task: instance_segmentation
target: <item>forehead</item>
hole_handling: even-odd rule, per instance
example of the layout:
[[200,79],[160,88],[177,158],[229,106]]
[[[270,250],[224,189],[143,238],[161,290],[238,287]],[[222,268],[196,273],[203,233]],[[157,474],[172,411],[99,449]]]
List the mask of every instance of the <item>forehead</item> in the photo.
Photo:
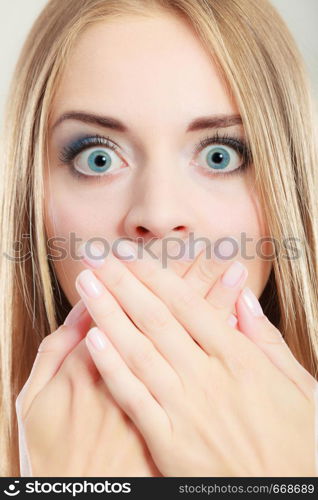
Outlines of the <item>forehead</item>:
[[116,116],[132,126],[137,122],[143,122],[146,126],[150,123],[162,123],[166,126],[190,121],[194,116],[206,115],[210,113],[224,113],[237,111],[235,104],[230,97],[226,86],[211,57],[204,48],[190,25],[182,19],[168,13],[160,13],[148,17],[130,16],[100,22],[92,25],[83,32],[73,48],[53,103],[53,120],[66,109],[75,109]]

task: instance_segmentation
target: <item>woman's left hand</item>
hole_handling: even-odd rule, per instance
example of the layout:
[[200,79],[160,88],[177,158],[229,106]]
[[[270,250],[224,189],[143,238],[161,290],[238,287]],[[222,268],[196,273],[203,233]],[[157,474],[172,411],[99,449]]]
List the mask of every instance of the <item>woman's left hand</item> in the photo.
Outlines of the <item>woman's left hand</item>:
[[[262,313],[256,297],[242,292],[239,287],[224,286],[220,277],[205,298],[195,291],[188,282],[169,269],[163,269],[153,260],[129,262],[133,272],[122,262],[110,254],[101,268],[81,272],[76,281],[76,286],[98,328],[91,329],[87,336],[87,346],[98,369],[113,397],[139,429],[158,468],[164,476],[315,476],[315,410],[314,393],[318,383],[296,360],[278,331]],[[228,324],[227,319],[236,305],[240,332]]]

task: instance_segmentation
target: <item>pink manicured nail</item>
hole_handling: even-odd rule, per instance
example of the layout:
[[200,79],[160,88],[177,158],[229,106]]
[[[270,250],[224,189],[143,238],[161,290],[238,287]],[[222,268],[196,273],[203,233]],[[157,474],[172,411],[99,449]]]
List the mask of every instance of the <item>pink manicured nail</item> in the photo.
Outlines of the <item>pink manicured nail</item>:
[[243,289],[242,295],[244,300],[247,306],[252,313],[255,317],[260,317],[264,315],[262,308],[257,298],[254,294],[250,288],[247,287]]
[[104,349],[105,349],[106,345],[105,336],[97,327],[92,327],[87,334],[87,337],[90,342],[96,350],[100,351]]
[[228,319],[228,322],[234,329],[237,325],[238,321],[237,317],[233,314],[231,314]]
[[102,246],[95,243],[85,242],[87,243],[82,244],[78,249],[79,254],[82,256],[84,261],[89,265],[94,268],[98,268],[102,266],[105,262],[106,253],[105,248],[102,248]]
[[81,289],[83,290],[85,294],[92,298],[96,298],[103,294],[104,288],[100,281],[99,281],[91,270],[88,269],[83,271],[79,274],[77,279]]
[[246,269],[244,265],[240,262],[239,261],[235,261],[225,272],[221,278],[222,284],[228,287],[233,287],[237,285],[241,280],[244,274]]
[[81,300],[71,309],[71,310],[65,319],[64,324],[64,325],[68,326],[72,326],[76,324],[83,313],[86,309],[85,303]]

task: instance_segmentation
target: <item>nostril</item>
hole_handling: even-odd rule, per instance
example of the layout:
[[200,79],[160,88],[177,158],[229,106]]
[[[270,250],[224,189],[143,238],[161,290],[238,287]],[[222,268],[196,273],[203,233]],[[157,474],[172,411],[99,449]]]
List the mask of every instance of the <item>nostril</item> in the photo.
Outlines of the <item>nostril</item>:
[[176,225],[175,230],[185,230],[185,226],[177,226]]
[[136,229],[139,235],[143,235],[149,232],[148,231],[146,228],[145,228],[141,226],[138,226]]

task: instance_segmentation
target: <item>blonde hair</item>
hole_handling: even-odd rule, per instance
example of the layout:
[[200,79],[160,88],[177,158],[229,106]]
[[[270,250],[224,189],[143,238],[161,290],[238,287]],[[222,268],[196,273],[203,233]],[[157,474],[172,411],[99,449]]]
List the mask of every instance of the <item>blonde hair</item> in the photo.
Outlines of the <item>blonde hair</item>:
[[[1,476],[20,476],[15,400],[29,375],[41,339],[56,329],[65,316],[70,306],[55,281],[54,272],[47,258],[44,221],[44,169],[47,151],[47,127],[52,99],[72,47],[84,29],[91,24],[127,14],[150,15],[164,11],[177,15],[190,23],[220,70],[239,107],[246,136],[252,152],[256,186],[271,236],[280,242],[287,237],[299,238],[304,246],[300,259],[284,259],[281,251],[274,262],[271,274],[260,300],[269,319],[279,328],[297,359],[313,376],[317,376],[318,340],[318,301],[317,297],[318,267],[317,203],[315,197],[318,193],[316,140],[314,128],[314,108],[303,63],[290,33],[276,11],[267,0],[67,0],[51,0],[37,18],[23,46],[12,81],[5,116],[6,131],[2,148],[1,245],[0,284],[1,288],[0,341],[1,352],[0,435]],[[20,242],[19,256],[12,260],[16,242]]]

